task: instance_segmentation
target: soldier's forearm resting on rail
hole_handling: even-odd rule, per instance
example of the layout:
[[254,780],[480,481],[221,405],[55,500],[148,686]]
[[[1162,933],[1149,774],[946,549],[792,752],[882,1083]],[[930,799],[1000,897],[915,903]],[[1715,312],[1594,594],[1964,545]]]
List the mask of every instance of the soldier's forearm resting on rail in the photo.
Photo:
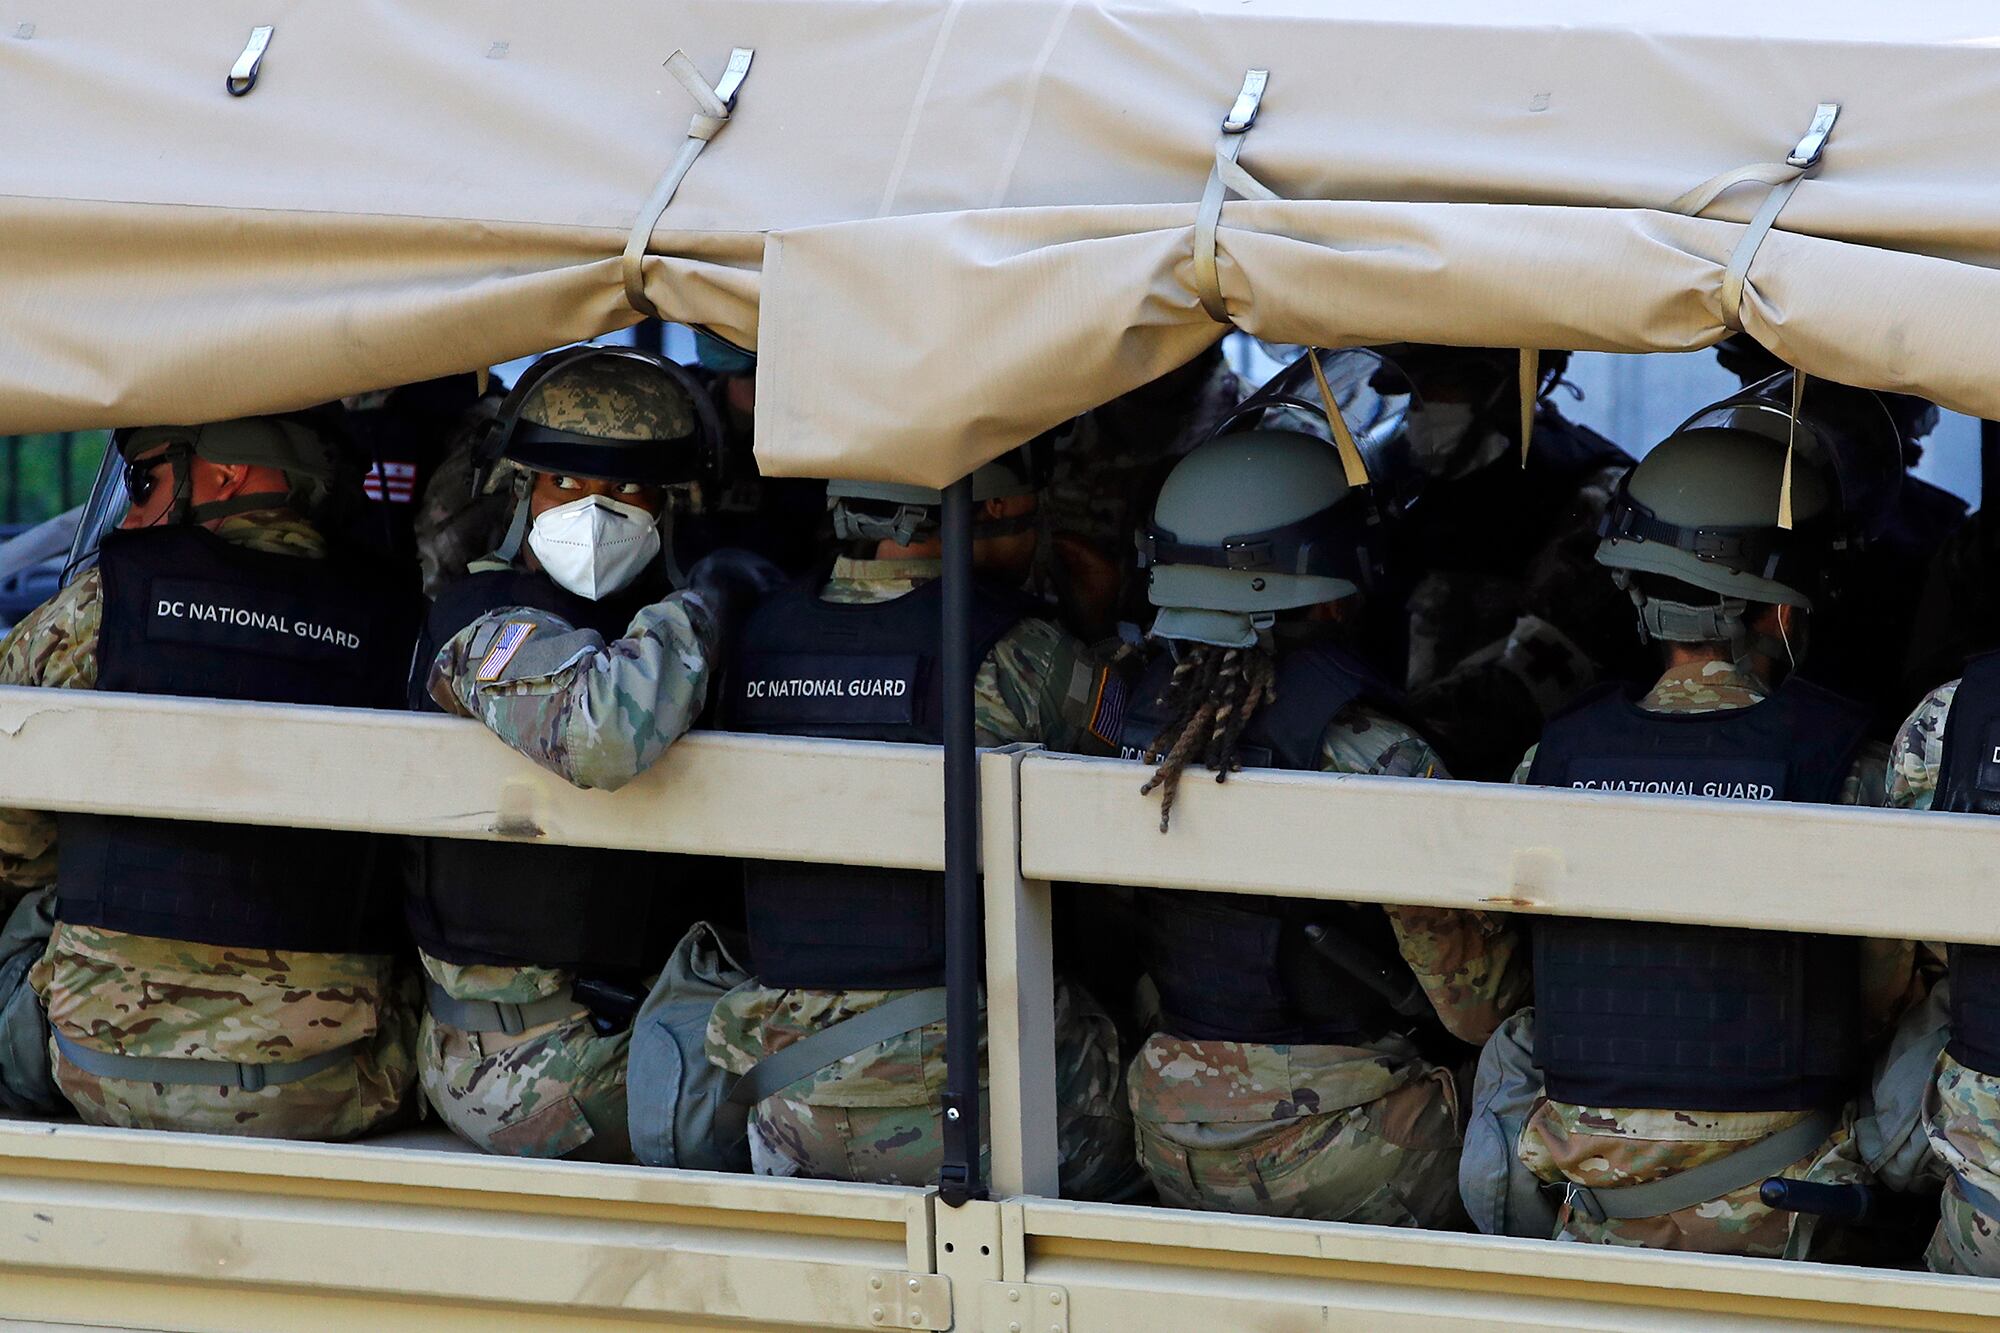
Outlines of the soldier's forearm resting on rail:
[[697,599],[682,591],[636,613],[624,637],[607,644],[595,631],[575,629],[558,616],[525,607],[496,612],[473,622],[443,646],[432,666],[428,690],[445,711],[479,719],[507,744],[578,787],[617,790],[653,764],[691,726],[701,709],[717,649],[715,624]]

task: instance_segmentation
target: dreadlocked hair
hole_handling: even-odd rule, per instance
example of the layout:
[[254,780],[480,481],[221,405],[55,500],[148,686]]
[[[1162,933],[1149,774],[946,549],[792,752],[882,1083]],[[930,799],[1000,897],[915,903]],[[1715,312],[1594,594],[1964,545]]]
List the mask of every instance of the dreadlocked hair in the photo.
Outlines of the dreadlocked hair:
[[[1168,721],[1147,746],[1143,759],[1158,766],[1139,791],[1144,796],[1161,789],[1160,830],[1167,832],[1181,777],[1190,762],[1198,762],[1214,772],[1218,784],[1242,767],[1237,744],[1259,707],[1276,700],[1276,657],[1273,649],[1261,643],[1247,649],[1185,643],[1165,689],[1163,701]],[[1116,660],[1129,660],[1145,651],[1134,644],[1121,650]]]

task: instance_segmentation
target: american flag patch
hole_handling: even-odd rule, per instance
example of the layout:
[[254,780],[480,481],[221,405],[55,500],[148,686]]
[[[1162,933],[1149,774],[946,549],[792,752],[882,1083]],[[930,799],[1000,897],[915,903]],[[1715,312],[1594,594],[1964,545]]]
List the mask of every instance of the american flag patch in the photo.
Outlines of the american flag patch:
[[1119,744],[1127,701],[1127,687],[1123,676],[1107,667],[1100,672],[1096,695],[1091,710],[1087,730],[1100,740],[1111,745]]
[[372,466],[363,481],[364,491],[370,500],[395,504],[406,504],[414,501],[417,470],[415,463],[382,461]]
[[476,679],[485,682],[498,680],[513,656],[536,628],[532,622],[511,621],[505,624],[497,635],[476,674]]

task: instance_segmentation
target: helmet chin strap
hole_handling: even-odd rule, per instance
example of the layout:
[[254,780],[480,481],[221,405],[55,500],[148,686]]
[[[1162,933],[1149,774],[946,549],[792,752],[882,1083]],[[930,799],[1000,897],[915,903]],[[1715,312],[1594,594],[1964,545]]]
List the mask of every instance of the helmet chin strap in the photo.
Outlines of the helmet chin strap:
[[688,577],[678,564],[674,548],[673,505],[669,503],[663,506],[658,523],[661,540],[661,558],[669,584],[676,591],[684,589],[688,586]]
[[1614,581],[1626,592],[1638,611],[1640,640],[1691,644],[1728,643],[1733,665],[1742,673],[1762,677],[1755,660],[1760,656],[1774,662],[1783,660],[1796,670],[1798,658],[1791,646],[1788,634],[1781,640],[1752,629],[1746,621],[1747,600],[1727,597],[1718,603],[1699,606],[1649,597],[1625,571],[1614,571]]
[[526,478],[517,478],[515,482],[516,506],[507,532],[499,546],[495,548],[490,558],[496,561],[511,564],[521,551],[530,526],[530,493],[531,485]]

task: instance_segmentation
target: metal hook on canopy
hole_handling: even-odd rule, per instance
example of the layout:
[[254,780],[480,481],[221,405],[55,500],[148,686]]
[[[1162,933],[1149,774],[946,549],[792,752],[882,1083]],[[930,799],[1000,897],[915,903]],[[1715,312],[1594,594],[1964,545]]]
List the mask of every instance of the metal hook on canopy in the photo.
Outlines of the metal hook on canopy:
[[1800,183],[1818,168],[1842,106],[1838,103],[1828,102],[1819,104],[1806,131],[1782,163],[1758,163],[1723,172],[1677,198],[1667,206],[1669,211],[1697,217],[1727,190],[1739,184],[1757,182],[1770,188],[1732,255],[1724,275],[1720,296],[1722,319],[1733,331],[1742,331],[1741,300],[1747,272],[1768,232]]
[[1245,136],[1257,121],[1270,73],[1265,69],[1250,69],[1222,125],[1211,171],[1197,214],[1193,245],[1194,274],[1198,295],[1207,314],[1218,323],[1231,324],[1219,283],[1216,253],[1216,233],[1225,196],[1232,190],[1246,199],[1273,200],[1280,196],[1260,183],[1237,163]]
[[225,86],[230,96],[239,98],[248,94],[257,84],[262,61],[268,49],[274,30],[272,25],[254,27],[247,43],[226,77]]
[[674,51],[665,65],[695,101],[697,110],[690,123],[687,138],[675,160],[660,178],[635,221],[622,255],[624,290],[630,305],[644,317],[664,318],[644,291],[643,260],[655,228],[699,154],[729,121],[754,55],[754,48],[735,48],[719,82],[711,89],[690,58],[681,50]]

